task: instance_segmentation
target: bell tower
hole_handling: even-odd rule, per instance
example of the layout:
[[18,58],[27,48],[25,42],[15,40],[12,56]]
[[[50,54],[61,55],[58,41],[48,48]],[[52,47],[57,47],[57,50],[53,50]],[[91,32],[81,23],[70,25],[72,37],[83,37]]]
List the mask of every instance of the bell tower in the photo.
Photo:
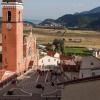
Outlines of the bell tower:
[[3,68],[7,70],[19,73],[22,72],[23,64],[23,17],[22,19],[23,9],[22,0],[2,0],[2,58]]

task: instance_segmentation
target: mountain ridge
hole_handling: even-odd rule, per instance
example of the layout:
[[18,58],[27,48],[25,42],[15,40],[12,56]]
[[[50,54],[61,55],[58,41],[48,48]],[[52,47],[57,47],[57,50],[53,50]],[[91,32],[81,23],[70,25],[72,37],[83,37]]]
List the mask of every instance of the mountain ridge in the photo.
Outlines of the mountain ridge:
[[[87,29],[85,28],[90,29],[94,29],[92,30],[97,29],[95,30],[100,30],[99,28],[98,28],[100,25],[98,22],[99,22],[100,18],[100,6],[98,7],[97,7],[91,10],[78,13],[72,14],[67,14],[62,16],[57,19],[48,19],[44,20],[41,24],[40,22],[40,25],[45,25],[43,26],[48,25],[48,26],[51,25],[52,23],[59,24],[60,24],[68,28],[72,27],[73,28],[83,28]],[[98,27],[96,27],[97,25]]]

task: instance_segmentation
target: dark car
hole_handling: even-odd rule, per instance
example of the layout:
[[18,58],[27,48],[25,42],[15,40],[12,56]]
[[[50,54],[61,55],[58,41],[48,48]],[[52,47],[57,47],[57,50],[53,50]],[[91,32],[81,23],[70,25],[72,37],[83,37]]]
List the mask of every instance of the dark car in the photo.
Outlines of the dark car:
[[36,88],[44,90],[44,86],[40,85],[42,84],[38,84],[37,83]]
[[11,90],[7,92],[7,95],[13,95],[13,91]]
[[36,87],[36,88],[41,89],[43,86],[41,84],[37,84]]

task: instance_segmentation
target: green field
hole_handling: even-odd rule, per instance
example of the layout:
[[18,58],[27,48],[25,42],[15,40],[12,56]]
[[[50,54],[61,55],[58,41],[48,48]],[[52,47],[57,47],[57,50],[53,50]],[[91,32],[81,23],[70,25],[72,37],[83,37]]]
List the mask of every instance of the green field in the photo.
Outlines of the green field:
[[92,55],[92,53],[86,48],[73,47],[66,47],[65,50],[64,50],[66,55],[74,55],[72,54],[84,56],[87,55]]

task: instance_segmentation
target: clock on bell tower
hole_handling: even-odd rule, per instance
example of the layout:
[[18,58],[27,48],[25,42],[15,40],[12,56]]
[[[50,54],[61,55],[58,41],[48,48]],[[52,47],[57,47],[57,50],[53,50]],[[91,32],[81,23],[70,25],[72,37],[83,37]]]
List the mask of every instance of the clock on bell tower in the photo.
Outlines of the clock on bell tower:
[[13,71],[19,73],[22,71],[23,61],[23,17],[22,19],[23,8],[22,1],[20,0],[2,0],[2,46],[3,50],[2,53],[3,57],[2,55],[3,60],[2,58],[3,66],[4,68],[10,71]]

